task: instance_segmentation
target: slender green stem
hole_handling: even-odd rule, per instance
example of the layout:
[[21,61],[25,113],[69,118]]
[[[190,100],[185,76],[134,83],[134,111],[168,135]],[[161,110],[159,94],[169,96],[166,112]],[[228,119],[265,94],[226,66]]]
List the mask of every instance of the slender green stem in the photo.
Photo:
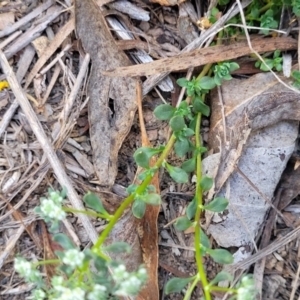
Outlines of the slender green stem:
[[62,262],[58,259],[52,259],[50,260],[39,261],[35,263],[35,266],[45,265],[52,264],[58,264]]
[[183,300],[189,300],[191,296],[194,289],[199,281],[199,277],[197,276],[195,276],[195,278],[193,282],[188,289],[185,295]]
[[230,288],[215,286],[210,286],[210,291],[217,291],[224,292],[235,293],[239,292],[237,291],[239,290]]
[[78,210],[66,207],[62,207],[62,208],[65,212],[76,213],[80,213],[94,217],[96,217],[98,218],[110,220],[113,217],[109,215],[104,215],[99,213],[93,212],[95,211],[85,210]]
[[[195,198],[196,196],[197,206],[195,216],[195,224],[196,222],[195,231],[195,255],[198,271],[203,288],[206,300],[211,300],[211,296],[209,290],[207,289],[208,285],[208,281],[206,275],[206,274],[202,260],[200,245],[200,233],[201,235],[200,226],[200,218],[202,210],[201,207],[203,205],[202,194],[203,192],[200,183],[202,176],[202,168],[201,153],[198,153],[196,157],[196,170],[197,180],[196,189],[196,193]],[[196,147],[197,149],[201,147],[200,134],[201,116],[200,112],[197,116],[196,123],[195,137],[196,141]]]
[[[108,224],[99,237],[95,244],[92,248],[92,250],[98,250],[104,242],[115,225],[124,212],[127,207],[134,201],[134,194],[131,194],[125,199],[117,210]],[[173,133],[164,150],[161,155],[158,159],[154,167],[159,168],[168,155],[172,148],[174,143],[175,143],[176,138]],[[136,194],[142,194],[150,183],[154,175],[148,175],[146,178],[136,190]]]

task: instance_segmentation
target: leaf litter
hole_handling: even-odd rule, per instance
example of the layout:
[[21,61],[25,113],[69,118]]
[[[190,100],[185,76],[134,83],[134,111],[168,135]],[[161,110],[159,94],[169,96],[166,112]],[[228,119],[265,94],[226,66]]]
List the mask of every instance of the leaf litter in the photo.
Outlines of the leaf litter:
[[[152,113],[161,96],[158,90],[150,91],[166,74],[224,59],[224,53],[233,58],[249,55],[249,49],[236,44],[215,50],[211,55],[209,49],[195,50],[213,30],[217,30],[230,15],[239,12],[234,6],[222,17],[214,27],[195,39],[195,27],[190,39],[183,40],[177,32],[176,25],[180,17],[190,18],[192,23],[197,13],[189,1],[180,4],[180,16],[174,7],[160,7],[155,12],[152,6],[133,4],[141,12],[145,12],[145,20],[137,22],[127,16],[126,9],[120,13],[117,6],[110,6],[117,11],[109,13],[131,27],[127,32],[135,32],[133,40],[117,41],[105,18],[106,12],[92,1],[75,1],[75,18],[70,1],[63,1],[64,6],[53,1],[28,1],[3,2],[0,7],[1,16],[1,48],[10,65],[5,65],[5,57],[1,55],[2,81],[15,76],[10,82],[11,88],[1,91],[0,100],[1,170],[0,174],[2,211],[1,218],[1,299],[24,299],[32,287],[23,283],[12,271],[12,259],[18,253],[25,254],[32,259],[52,257],[58,246],[52,241],[44,223],[36,219],[31,212],[50,186],[59,189],[61,185],[68,187],[70,205],[77,209],[84,207],[80,199],[89,190],[99,194],[107,211],[114,212],[126,194],[125,190],[138,173],[131,157],[138,146],[163,144],[168,136],[168,129],[163,122],[155,120]],[[204,227],[218,245],[227,248],[235,247],[235,263],[227,269],[231,272],[248,268],[247,262],[256,263],[255,274],[265,284],[261,288],[274,299],[288,299],[290,292],[299,295],[299,291],[291,290],[291,283],[296,274],[298,221],[299,209],[297,200],[299,175],[297,147],[299,112],[298,95],[279,84],[270,73],[229,81],[211,96],[211,112],[210,129],[207,118],[203,138],[214,154],[207,157],[208,165],[206,172],[215,175],[214,193],[230,198],[230,206],[225,214],[206,215]],[[143,262],[150,272],[150,280],[138,299],[157,299],[169,274],[180,277],[190,277],[195,269],[192,234],[179,232],[173,226],[163,227],[185,213],[186,206],[192,198],[194,188],[192,183],[176,185],[164,174],[154,182],[163,197],[162,210],[150,205],[144,220],[135,220],[130,213],[125,214],[110,236],[112,240],[125,240],[133,246],[132,255],[123,257],[125,263],[133,268]],[[61,228],[78,245],[85,246],[94,241],[106,222],[81,216],[71,215]],[[273,49],[297,49],[297,42],[290,38],[277,37],[264,46],[265,41],[253,40],[254,47]],[[131,55],[140,50],[147,51],[160,61],[133,67],[121,48]],[[143,91],[136,92],[136,79],[122,76],[122,72],[110,71],[121,67],[128,71],[127,75],[151,75],[143,84]],[[208,259],[205,264],[212,279],[221,267]],[[278,207],[274,206],[267,217],[267,212],[273,197],[278,200]],[[47,38],[46,47],[40,49],[39,37]],[[49,280],[54,272],[51,265],[45,271]],[[141,93],[148,94],[141,105],[137,98]],[[182,295],[174,294],[163,299],[183,299]],[[194,299],[200,298],[199,290],[195,290]],[[205,53],[203,63],[196,56]],[[145,126],[139,126],[137,119],[145,121]],[[170,157],[169,161],[178,163],[178,158]],[[260,246],[257,241],[260,236],[264,238]],[[165,0],[164,5],[177,4]],[[143,70],[135,74],[128,70]],[[27,236],[21,224],[26,224]],[[105,5],[111,1],[97,1]],[[213,196],[208,193],[207,202]],[[147,19],[149,12],[152,25]],[[110,73],[113,79],[104,75]],[[138,119],[135,113],[139,107]]]

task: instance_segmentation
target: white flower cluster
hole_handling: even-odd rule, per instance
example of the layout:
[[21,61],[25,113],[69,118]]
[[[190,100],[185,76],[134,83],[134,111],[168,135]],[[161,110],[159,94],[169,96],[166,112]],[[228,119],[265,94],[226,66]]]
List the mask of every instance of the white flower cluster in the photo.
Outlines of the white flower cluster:
[[49,194],[49,198],[45,198],[41,199],[41,204],[40,209],[43,216],[55,220],[59,221],[63,220],[66,216],[66,214],[62,209],[62,205],[63,197],[61,197],[60,193],[56,191],[51,191]]
[[241,284],[237,292],[237,300],[252,300],[256,298],[257,291],[255,289],[254,281],[253,277],[249,276],[244,276],[241,280]]
[[42,277],[40,272],[35,268],[33,264],[23,258],[19,257],[16,257],[14,261],[14,267],[17,272],[28,282],[36,282],[40,280],[41,278]]
[[105,286],[97,284],[95,284],[95,285],[92,292],[89,293],[87,297],[88,300],[101,300],[105,299],[107,288]]
[[79,267],[81,267],[85,256],[83,252],[82,252],[77,249],[70,249],[66,251],[65,250],[62,260],[63,263],[70,266],[74,268]]
[[125,265],[121,264],[116,267],[112,268],[113,274],[112,272],[112,276],[117,285],[117,291],[114,292],[115,295],[120,296],[132,296],[137,295],[142,286],[146,281],[147,280],[147,276],[146,269],[141,267],[139,269],[137,272],[130,273],[126,271],[126,269]]

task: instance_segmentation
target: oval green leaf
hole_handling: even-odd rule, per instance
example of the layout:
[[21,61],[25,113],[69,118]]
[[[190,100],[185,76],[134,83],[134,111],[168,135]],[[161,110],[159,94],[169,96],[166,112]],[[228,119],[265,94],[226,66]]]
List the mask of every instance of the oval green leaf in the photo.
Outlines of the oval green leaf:
[[191,227],[193,223],[186,217],[188,216],[184,216],[180,217],[175,221],[174,226],[178,231],[183,231]]
[[222,264],[229,264],[233,263],[234,260],[232,254],[228,251],[224,249],[207,249],[207,253],[212,257],[215,262]]
[[75,247],[71,240],[67,235],[60,233],[54,235],[53,240],[61,245],[65,250],[74,249]]
[[214,79],[210,77],[206,76],[203,77],[199,80],[198,84],[201,89],[209,90],[214,88],[216,85]]
[[95,194],[89,191],[88,193],[84,195],[83,199],[87,206],[93,209],[93,210],[102,214],[108,215],[108,213],[103,206],[103,205],[100,198]]
[[135,200],[132,206],[132,210],[133,214],[136,218],[140,219],[144,216],[146,208],[146,203],[140,200]]
[[178,183],[187,183],[188,181],[188,175],[183,169],[176,167],[174,167],[168,164],[166,164],[167,172],[168,170],[169,174],[174,181]]
[[196,167],[196,158],[194,157],[184,162],[183,163],[181,167],[185,172],[190,173],[194,171]]
[[170,126],[174,132],[179,131],[185,128],[186,125],[185,124],[184,118],[181,116],[180,115],[172,117],[169,123]]
[[195,112],[198,113],[204,114],[203,115],[208,117],[210,114],[210,107],[205,104],[206,103],[203,103],[199,97],[196,97],[193,103],[193,107]]
[[190,82],[185,78],[180,78],[176,81],[177,83],[180,87],[187,87],[188,86],[188,82]]
[[157,119],[162,120],[167,120],[171,119],[174,114],[174,113],[176,109],[170,105],[168,104],[163,104],[158,106],[157,106],[154,111],[154,114]]
[[103,250],[108,251],[106,252],[119,253],[129,253],[131,252],[131,248],[129,244],[125,242],[114,242],[114,243],[110,245],[103,248]]
[[215,212],[222,212],[227,208],[228,204],[229,203],[227,199],[223,197],[216,197],[208,204],[203,207],[206,211],[207,210]]
[[174,148],[175,152],[179,157],[183,157],[190,149],[190,147],[189,142],[187,138],[180,138],[182,139],[177,139],[177,141],[175,143]]
[[200,244],[206,248],[207,249],[211,248],[210,247],[210,243],[209,240],[207,236],[200,227]]
[[177,277],[170,279],[167,283],[165,289],[165,293],[167,294],[179,292],[190,282],[194,279],[194,277],[184,278],[175,278]]
[[154,193],[151,193],[144,195],[142,198],[143,201],[148,204],[153,205],[160,205],[161,203],[161,196],[158,194]]
[[189,204],[186,211],[187,217],[191,220],[193,218],[194,218],[196,212],[197,204],[197,200],[195,197]]
[[227,281],[231,282],[233,280],[233,276],[229,273],[225,271],[222,271],[218,273],[213,280],[208,284],[212,285],[210,286],[215,285],[222,281]]
[[210,190],[213,185],[213,179],[207,176],[206,176],[202,177],[202,178],[200,182],[200,185],[203,191],[207,191]]

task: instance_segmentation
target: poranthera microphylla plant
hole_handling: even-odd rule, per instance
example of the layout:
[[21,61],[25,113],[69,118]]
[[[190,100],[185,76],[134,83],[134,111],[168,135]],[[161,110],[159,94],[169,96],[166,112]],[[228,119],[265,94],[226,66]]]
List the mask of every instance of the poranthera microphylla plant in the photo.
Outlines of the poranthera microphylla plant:
[[[221,85],[223,81],[232,79],[230,73],[239,68],[238,64],[234,62],[220,62],[214,65],[205,66],[199,76],[189,80],[183,78],[176,80],[179,86],[186,88],[186,99],[176,108],[168,104],[159,105],[153,112],[158,119],[168,122],[173,133],[165,146],[155,148],[143,147],[136,150],[134,154],[135,162],[145,170],[139,175],[140,185],[131,185],[126,189],[129,195],[122,203],[115,213],[111,215],[105,210],[99,198],[94,193],[87,193],[83,199],[87,207],[92,210],[78,211],[62,206],[66,193],[65,189],[60,192],[49,189],[48,198],[41,198],[41,205],[34,210],[46,221],[51,223],[50,231],[54,232],[54,240],[62,246],[65,251],[56,251],[57,259],[32,263],[21,257],[15,258],[15,269],[28,282],[35,283],[36,287],[32,293],[32,299],[91,300],[117,299],[121,296],[136,296],[147,280],[146,269],[142,266],[134,272],[127,272],[124,264],[110,259],[109,253],[130,252],[130,246],[120,241],[105,247],[104,243],[111,231],[125,211],[130,206],[135,217],[142,218],[146,209],[146,205],[160,205],[162,199],[150,183],[155,173],[162,167],[176,183],[187,183],[192,172],[196,175],[196,190],[194,198],[188,205],[185,216],[178,218],[174,224],[177,230],[184,230],[192,226],[195,228],[195,257],[197,268],[196,274],[188,278],[172,278],[166,285],[165,290],[166,294],[185,291],[184,300],[189,300],[196,286],[201,283],[203,294],[203,299],[211,300],[213,291],[228,293],[232,299],[245,300],[254,299],[256,294],[253,280],[251,276],[244,276],[234,288],[227,288],[218,286],[219,281],[232,281],[232,276],[223,271],[216,275],[214,279],[209,282],[202,260],[204,256],[209,256],[219,264],[229,264],[234,261],[231,253],[223,249],[212,249],[209,239],[200,227],[200,215],[206,210],[217,212],[221,212],[225,210],[228,204],[228,199],[217,197],[207,204],[203,204],[203,192],[210,190],[213,185],[213,179],[202,175],[202,156],[207,150],[202,144],[200,136],[201,116],[210,116],[210,108],[205,103],[205,98],[208,92],[215,87]],[[107,225],[92,248],[83,250],[76,248],[67,236],[57,232],[59,222],[64,218],[68,212],[85,214],[107,220]],[[279,0],[269,1],[265,3],[254,0],[245,12],[248,25],[261,26],[260,34],[268,34],[271,28],[277,28],[279,23],[278,13],[284,3]],[[279,51],[275,51],[272,58],[266,58],[265,63],[257,62],[256,66],[265,71],[269,68],[281,71],[282,58]],[[47,264],[57,264],[57,275],[51,279],[51,287],[47,286],[38,267]],[[190,158],[184,161],[180,167],[171,165],[168,161],[168,156],[172,148],[179,157],[184,158],[189,152]],[[218,34],[217,44],[221,43],[222,37],[242,34],[242,30],[234,28],[228,28]],[[300,0],[287,0],[285,5],[292,8],[293,13],[298,17],[300,16]],[[295,80],[294,86],[300,88],[300,76],[298,71],[294,71],[292,75]],[[214,7],[209,22],[214,23],[217,19],[218,9]],[[156,163],[151,167],[150,160],[153,156],[157,157]],[[228,0],[219,0],[220,7],[228,4]],[[230,20],[229,23],[241,23],[238,17]]]
[[[195,286],[201,281],[205,299],[211,299],[211,291],[218,291],[228,292],[242,299],[246,296],[253,295],[253,280],[249,277],[245,277],[237,288],[225,288],[216,286],[221,281],[232,280],[231,276],[224,272],[219,273],[211,282],[208,281],[202,259],[204,255],[209,255],[212,259],[221,264],[233,263],[232,255],[225,249],[212,249],[208,238],[199,226],[201,212],[205,210],[220,212],[227,208],[228,202],[225,198],[217,197],[208,204],[204,206],[202,199],[203,192],[207,191],[213,186],[213,179],[202,175],[201,166],[201,155],[207,150],[202,145],[200,137],[200,127],[202,114],[209,117],[210,109],[205,103],[205,95],[214,87],[231,78],[230,73],[239,67],[235,62],[222,62],[213,67],[214,77],[205,76],[201,73],[198,77],[191,80],[180,79],[176,82],[187,90],[187,98],[176,109],[168,104],[163,104],[157,107],[153,112],[158,119],[168,121],[173,133],[166,145],[155,148],[141,147],[135,151],[134,158],[137,164],[145,170],[139,175],[140,185],[131,185],[126,189],[129,195],[122,203],[114,215],[110,215],[104,208],[99,198],[93,193],[86,194],[84,198],[85,205],[93,210],[81,212],[61,206],[66,195],[66,190],[60,192],[49,190],[47,198],[41,198],[41,205],[34,210],[47,222],[51,222],[51,232],[57,231],[59,222],[66,217],[67,212],[85,213],[89,215],[107,220],[108,224],[92,248],[81,251],[75,247],[68,237],[60,233],[54,235],[54,240],[62,246],[64,251],[56,251],[58,259],[54,260],[31,263],[20,257],[15,259],[15,269],[29,282],[33,282],[38,286],[32,293],[34,299],[115,299],[119,296],[136,296],[147,279],[146,269],[142,266],[135,272],[129,273],[123,264],[111,260],[109,256],[110,252],[130,251],[130,247],[125,243],[121,242],[106,246],[102,245],[112,229],[124,212],[130,204],[135,217],[142,218],[146,209],[146,204],[157,205],[161,203],[160,195],[155,192],[155,188],[150,183],[154,175],[162,166],[174,181],[180,183],[187,183],[190,173],[195,172],[197,178],[195,198],[188,206],[186,215],[177,219],[175,225],[178,230],[183,230],[195,226],[195,254],[198,272],[190,278],[173,278],[166,285],[165,293],[179,292],[188,285],[184,299],[189,299]],[[56,276],[52,278],[52,288],[47,288],[37,267],[49,263],[59,265]],[[167,156],[173,148],[179,157],[183,157],[188,153],[192,153],[192,157],[183,162],[181,167],[170,165],[167,160]],[[150,166],[150,159],[154,156],[158,157],[154,166]],[[90,268],[91,263],[95,266],[96,271]],[[195,144],[190,138],[195,136]]]

